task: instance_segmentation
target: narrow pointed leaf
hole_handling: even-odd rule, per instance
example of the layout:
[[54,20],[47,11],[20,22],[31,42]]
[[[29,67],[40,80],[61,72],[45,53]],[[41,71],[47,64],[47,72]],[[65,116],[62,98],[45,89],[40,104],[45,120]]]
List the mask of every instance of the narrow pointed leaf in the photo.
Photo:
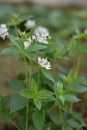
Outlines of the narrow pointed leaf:
[[32,116],[33,123],[36,129],[37,130],[43,130],[44,125],[45,121],[45,115],[44,111],[35,111]]
[[53,82],[55,82],[53,77],[51,73],[47,70],[42,68],[41,70],[44,76],[48,79]]
[[28,101],[27,99],[17,94],[18,95],[16,95],[12,97],[10,105],[11,109],[11,113],[15,112],[22,109],[27,105]]

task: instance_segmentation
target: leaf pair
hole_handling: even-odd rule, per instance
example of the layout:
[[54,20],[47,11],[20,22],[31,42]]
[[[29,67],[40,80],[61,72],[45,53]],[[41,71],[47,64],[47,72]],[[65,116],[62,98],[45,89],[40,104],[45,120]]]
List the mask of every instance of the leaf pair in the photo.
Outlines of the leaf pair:
[[28,99],[33,99],[34,105],[35,103],[36,108],[40,110],[42,106],[42,101],[43,101],[50,98],[53,94],[51,91],[47,90],[41,90],[37,91],[37,89],[35,92],[35,89],[30,90],[28,89],[24,89],[19,92],[21,96],[22,96]]

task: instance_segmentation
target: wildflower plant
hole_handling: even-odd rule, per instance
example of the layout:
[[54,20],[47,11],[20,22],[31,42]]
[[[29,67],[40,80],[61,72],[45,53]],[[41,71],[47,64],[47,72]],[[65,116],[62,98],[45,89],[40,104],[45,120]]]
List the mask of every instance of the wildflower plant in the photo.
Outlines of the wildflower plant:
[[[58,130],[82,130],[85,125],[84,121],[82,119],[81,115],[77,112],[73,110],[73,103],[81,101],[77,96],[78,93],[87,92],[87,84],[86,78],[79,73],[79,69],[81,58],[81,53],[87,53],[87,45],[82,45],[81,42],[84,38],[86,41],[87,34],[79,32],[79,33],[72,37],[68,43],[60,45],[60,43],[56,42],[55,38],[50,35],[48,30],[44,27],[36,27],[35,21],[27,21],[25,25],[28,26],[29,31],[21,31],[17,26],[27,19],[25,18],[18,20],[21,17],[15,14],[13,18],[9,24],[9,30],[5,24],[0,24],[0,37],[4,39],[7,37],[11,42],[9,46],[0,51],[1,56],[7,55],[11,55],[16,57],[23,62],[25,70],[22,74],[23,75],[19,74],[18,79],[12,79],[8,81],[10,85],[16,92],[11,98],[10,96],[0,97],[0,114],[8,120],[19,130],[54,130],[54,126]],[[69,61],[73,57],[75,57],[73,61],[73,65],[71,69],[66,71],[62,69],[58,69],[61,71],[57,71],[58,67],[60,68],[57,59],[65,60]],[[16,29],[14,33],[10,33],[10,28]],[[34,25],[34,29],[30,27]]]

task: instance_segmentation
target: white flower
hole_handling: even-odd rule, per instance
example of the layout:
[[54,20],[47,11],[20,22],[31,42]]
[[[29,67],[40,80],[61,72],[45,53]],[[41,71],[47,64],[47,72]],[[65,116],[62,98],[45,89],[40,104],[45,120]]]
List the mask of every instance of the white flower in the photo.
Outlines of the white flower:
[[41,66],[47,69],[51,69],[51,65],[49,61],[48,62],[47,58],[44,58],[38,57],[38,62],[40,65]]
[[40,26],[37,28],[36,27],[35,34],[37,34],[44,37],[49,37],[49,32],[47,28]]
[[37,41],[41,43],[48,44],[47,38],[50,37],[48,29],[44,27],[40,26],[37,28],[36,29],[34,32],[35,38],[36,36],[36,41]]
[[32,41],[31,37],[29,37],[24,43],[24,48],[26,49],[30,46]]
[[33,28],[36,24],[37,23],[33,20],[27,20],[25,24],[24,24],[26,28]]
[[87,29],[85,29],[84,33],[87,34]]
[[0,27],[0,37],[4,39],[5,39],[6,36],[8,36],[8,30],[6,26],[6,24],[1,24]]
[[34,32],[34,34],[25,41],[24,44],[25,49],[27,49],[30,45],[31,43],[35,41],[38,42],[46,44],[48,44],[47,37],[50,37],[49,34],[48,30],[44,27],[38,27]]
[[47,38],[43,36],[38,33],[35,34],[36,40],[36,41],[41,43],[48,44]]

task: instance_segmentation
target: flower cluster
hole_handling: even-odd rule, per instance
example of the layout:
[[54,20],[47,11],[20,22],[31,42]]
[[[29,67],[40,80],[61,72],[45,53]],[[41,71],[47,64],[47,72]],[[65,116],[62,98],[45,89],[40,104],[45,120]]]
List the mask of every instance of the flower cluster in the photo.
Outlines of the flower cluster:
[[49,61],[48,62],[47,58],[44,58],[38,57],[38,62],[40,65],[40,66],[45,68],[46,69],[51,69],[51,65]]
[[31,37],[29,37],[24,43],[24,48],[26,49],[30,46],[32,41]]
[[6,26],[6,24],[1,24],[0,27],[0,37],[4,39],[5,39],[6,36],[8,36],[8,30]]
[[27,49],[30,45],[32,42],[36,41],[44,44],[48,44],[47,38],[50,37],[49,32],[45,27],[40,27],[36,28],[36,30],[34,31],[34,35],[28,38],[24,43],[24,48]]
[[37,23],[33,20],[27,20],[25,24],[23,25],[27,28],[33,28],[36,24]]

